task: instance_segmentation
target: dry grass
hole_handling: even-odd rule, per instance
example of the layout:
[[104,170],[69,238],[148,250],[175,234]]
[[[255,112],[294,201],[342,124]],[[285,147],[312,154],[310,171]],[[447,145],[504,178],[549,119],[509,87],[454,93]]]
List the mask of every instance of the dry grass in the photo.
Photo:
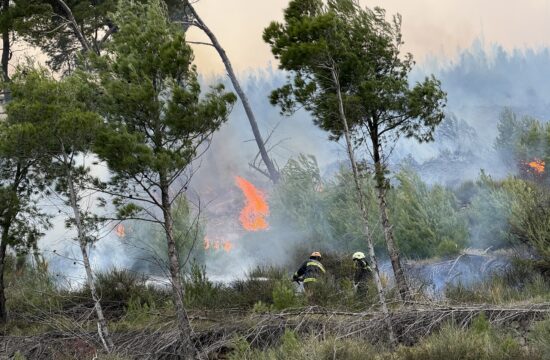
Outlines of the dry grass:
[[[244,339],[253,348],[262,349],[278,346],[285,331],[291,331],[303,338],[311,338],[321,341],[328,339],[339,341],[356,339],[366,341],[374,346],[385,345],[387,339],[384,320],[381,314],[375,311],[359,313],[349,312],[336,312],[317,307],[309,307],[300,310],[263,314],[249,314],[239,311],[205,311],[192,313],[192,321],[196,331],[194,337],[197,346],[205,356],[214,357],[234,350],[236,338]],[[451,323],[457,329],[466,329],[475,318],[483,314],[491,326],[502,327],[515,323],[525,326],[550,315],[550,304],[525,307],[499,307],[483,306],[439,307],[432,304],[416,304],[415,308],[404,308],[391,314],[395,332],[402,345],[413,345]],[[30,359],[49,359],[59,352],[71,357],[75,352],[86,355],[101,347],[96,333],[74,323],[70,329],[64,324],[59,324],[59,331],[35,336],[9,336],[2,339],[6,347],[6,353],[12,356],[17,352]],[[177,328],[171,319],[166,318],[161,321],[151,322],[138,331],[117,332],[113,335],[118,355],[136,359],[176,359],[179,347]],[[45,317],[43,321],[52,320]]]

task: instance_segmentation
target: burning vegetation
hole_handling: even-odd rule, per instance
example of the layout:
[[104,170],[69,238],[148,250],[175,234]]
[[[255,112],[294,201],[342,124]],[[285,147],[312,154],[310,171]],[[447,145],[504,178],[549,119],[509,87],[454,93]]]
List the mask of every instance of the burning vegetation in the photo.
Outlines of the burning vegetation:
[[232,242],[227,240],[213,239],[212,240],[207,236],[206,235],[203,241],[203,246],[205,251],[217,251],[222,250],[228,253],[232,250],[234,246]]
[[[272,349],[282,343],[280,358],[304,359],[319,358],[439,359],[438,354],[457,359],[467,352],[458,347],[454,358],[447,349],[465,338],[470,350],[490,349],[495,355],[472,352],[470,358],[549,359],[550,299],[550,194],[544,161],[550,159],[549,126],[511,120],[499,128],[502,152],[517,172],[505,179],[482,178],[457,189],[441,184],[428,184],[410,168],[389,177],[394,141],[405,135],[421,142],[434,140],[433,130],[443,119],[446,96],[435,76],[409,89],[408,75],[414,64],[412,57],[399,55],[401,17],[387,23],[383,10],[362,10],[349,0],[320,1],[292,0],[283,24],[272,23],[263,36],[293,81],[270,96],[288,114],[304,106],[321,129],[346,141],[349,164],[325,179],[314,158],[275,170],[266,149],[250,109],[246,108],[264,165],[249,164],[271,179],[274,187],[260,188],[241,176],[226,176],[238,160],[215,159],[226,168],[209,177],[222,198],[204,225],[187,189],[201,180],[184,179],[194,174],[193,159],[228,118],[236,98],[219,84],[208,93],[201,91],[192,53],[181,26],[172,24],[163,1],[122,1],[109,23],[96,28],[95,34],[108,30],[95,55],[77,72],[58,79],[40,69],[19,69],[5,86],[11,88],[7,119],[0,127],[0,207],[2,239],[0,250],[0,339],[0,358],[110,358],[226,358],[270,358]],[[59,218],[76,233],[82,261],[66,250],[55,254],[84,269],[86,282],[82,287],[62,288],[41,257],[37,239],[49,228],[49,213],[37,214],[42,195],[60,197]],[[160,276],[135,269],[94,274],[94,259],[115,266],[113,250],[96,255],[99,230],[107,228],[124,244],[138,233],[134,220],[145,224],[143,257],[133,256],[134,263],[158,263]],[[322,275],[294,285],[291,274],[313,249],[321,249]],[[520,265],[496,256],[465,251],[466,245],[482,245],[504,252],[510,244],[527,248]],[[71,18],[70,28],[85,48],[69,56],[87,56],[87,24],[73,19],[70,8],[60,0],[55,19]],[[96,191],[108,197],[117,210],[115,222],[105,225],[103,214],[91,210]],[[107,166],[108,183],[94,175],[97,168],[72,162],[90,152]],[[371,256],[360,270],[368,274],[359,283],[352,275],[357,268],[350,254],[368,248]],[[184,12],[219,46],[188,0],[182,2]],[[521,322],[523,334],[491,338],[493,324],[518,330]],[[337,354],[348,339],[359,342],[358,356]],[[304,354],[297,354],[313,340],[323,347],[336,338],[326,354],[316,353],[317,343]],[[427,343],[426,354],[421,353],[424,339],[441,334],[441,351]],[[208,267],[214,259],[225,278],[216,280]],[[545,326],[529,343],[526,338],[529,326]],[[232,281],[227,276],[236,268],[251,272]],[[399,256],[423,260],[401,266]],[[370,356],[365,351],[382,352],[387,349],[387,357]],[[47,34],[67,29],[62,22]],[[388,67],[371,67],[371,63],[385,63]],[[90,93],[99,98],[91,105]]]
[[208,226],[208,233],[203,240],[203,247],[205,251],[223,251],[227,253],[231,252],[236,246],[236,242],[244,232],[255,232],[269,229],[269,225],[267,219],[269,212],[269,205],[263,192],[255,187],[252,183],[239,176],[235,176],[235,185],[241,190],[244,198],[244,204],[240,210],[238,220],[235,215],[238,210],[229,205],[234,201],[225,201],[216,209],[216,213],[212,214],[215,219],[210,220]]
[[545,172],[545,161],[538,159],[534,159],[534,160],[527,163],[528,166],[530,167],[531,171],[532,172],[536,174],[541,175]]
[[124,238],[126,236],[126,232],[125,228],[123,224],[118,224],[115,228],[115,234],[120,238]]
[[240,176],[236,176],[235,180],[236,184],[241,190],[245,198],[245,205],[240,214],[239,219],[244,229],[248,231],[255,231],[266,230],[269,226],[266,218],[269,214],[269,207],[263,192],[259,190],[251,183]]

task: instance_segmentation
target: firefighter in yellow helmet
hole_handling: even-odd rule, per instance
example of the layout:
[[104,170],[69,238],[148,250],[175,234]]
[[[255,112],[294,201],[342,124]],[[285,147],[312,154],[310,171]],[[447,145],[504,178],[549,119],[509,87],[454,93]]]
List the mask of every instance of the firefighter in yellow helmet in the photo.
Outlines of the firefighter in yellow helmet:
[[310,289],[318,280],[321,277],[327,272],[324,267],[320,261],[321,260],[321,256],[320,252],[316,251],[310,255],[309,260],[306,260],[294,274],[293,277],[293,281],[303,282],[306,295]]
[[354,264],[354,285],[356,292],[358,298],[363,299],[367,296],[368,290],[368,280],[371,278],[372,270],[369,265],[363,252],[355,252],[352,257]]

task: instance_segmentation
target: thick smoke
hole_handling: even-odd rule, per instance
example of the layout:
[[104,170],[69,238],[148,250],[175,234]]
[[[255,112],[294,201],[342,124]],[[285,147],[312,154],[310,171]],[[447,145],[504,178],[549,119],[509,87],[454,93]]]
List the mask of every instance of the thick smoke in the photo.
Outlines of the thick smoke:
[[[447,118],[437,131],[434,143],[420,145],[412,141],[401,140],[390,161],[396,167],[405,162],[411,164],[426,182],[456,185],[467,179],[475,179],[482,169],[498,178],[507,174],[493,148],[499,114],[506,106],[521,114],[528,114],[545,119],[550,115],[550,82],[550,49],[506,52],[496,44],[490,51],[483,50],[483,44],[476,42],[453,62],[433,60],[424,66],[418,66],[413,75],[413,80],[419,80],[432,72],[441,80],[443,89],[448,93]],[[196,204],[200,201],[206,235],[232,242],[234,246],[230,252],[206,252],[207,269],[213,276],[224,277],[241,276],[256,265],[282,263],[289,258],[289,252],[303,237],[287,225],[285,233],[272,233],[268,231],[252,235],[245,232],[238,222],[238,215],[243,203],[242,193],[235,185],[235,176],[239,175],[250,181],[269,196],[271,185],[269,180],[249,165],[257,157],[257,148],[241,103],[235,105],[229,120],[214,137],[208,151],[193,165],[196,171],[190,189],[190,199]],[[268,94],[285,82],[285,74],[270,68],[241,74],[240,78],[254,110],[271,155],[279,167],[283,167],[288,159],[303,153],[314,155],[317,159],[322,172],[328,176],[346,162],[345,152],[341,144],[328,141],[326,134],[314,126],[308,113],[300,112],[291,118],[281,117],[278,108],[269,105]],[[122,267],[131,266],[136,260],[128,257],[128,252],[115,235],[110,235],[93,247],[92,256],[96,269],[105,269],[116,265]],[[63,248],[64,254],[78,253],[69,244],[70,235],[58,225],[55,230],[48,233],[41,246],[51,251]],[[73,263],[58,256],[50,256],[50,262],[57,271],[73,273]],[[228,89],[232,88],[228,80],[223,78],[204,78],[203,84],[225,83]],[[202,239],[198,239],[197,245],[202,247]]]

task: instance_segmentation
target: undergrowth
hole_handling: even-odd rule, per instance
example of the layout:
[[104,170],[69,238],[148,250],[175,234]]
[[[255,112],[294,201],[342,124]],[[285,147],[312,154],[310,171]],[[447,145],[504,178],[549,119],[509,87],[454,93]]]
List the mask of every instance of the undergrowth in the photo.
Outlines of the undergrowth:
[[550,320],[542,321],[536,324],[530,334],[530,342],[523,347],[518,340],[506,332],[492,327],[483,315],[474,320],[469,328],[461,328],[452,324],[447,325],[431,335],[424,338],[417,344],[411,347],[401,346],[394,350],[385,345],[371,345],[364,340],[350,338],[346,339],[337,339],[333,338],[321,339],[314,337],[303,338],[291,331],[286,331],[282,337],[278,345],[268,349],[254,349],[242,338],[235,339],[234,348],[229,358],[233,360],[241,359],[274,360],[294,359],[299,360],[327,360],[331,359],[348,360],[372,359],[377,360],[516,360],[538,360],[548,359],[550,339]]
[[502,273],[495,274],[483,281],[468,286],[460,284],[448,286],[445,291],[446,298],[452,303],[479,303],[500,304],[525,301],[542,303],[550,301],[550,278],[547,276],[537,271],[533,265],[523,261],[515,261],[512,266]]

